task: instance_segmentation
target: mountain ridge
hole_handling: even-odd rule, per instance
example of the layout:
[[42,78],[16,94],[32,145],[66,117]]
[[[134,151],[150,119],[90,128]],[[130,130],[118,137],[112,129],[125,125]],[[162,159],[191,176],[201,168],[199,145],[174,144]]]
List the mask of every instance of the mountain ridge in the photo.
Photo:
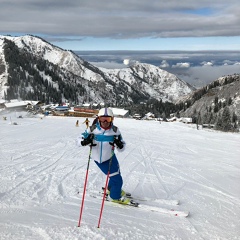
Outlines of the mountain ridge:
[[[69,99],[61,91],[62,100],[69,100],[77,103],[86,102],[110,102],[127,105],[141,102],[152,98],[159,100],[173,102],[181,97],[190,93],[195,89],[190,85],[174,75],[163,70],[155,66],[138,62],[124,69],[115,69],[111,70],[97,67],[86,61],[70,50],[65,50],[55,46],[40,38],[30,35],[26,35],[20,37],[0,36],[1,43],[0,45],[3,49],[6,44],[6,39],[14,43],[21,54],[27,53],[35,57],[35,61],[39,60],[46,61],[43,65],[52,64],[50,69],[57,69],[54,74],[59,75],[64,84],[64,88],[68,85],[76,91],[76,95],[73,99]],[[56,87],[59,92],[59,83],[53,79],[46,73],[44,69],[38,69],[37,62],[31,64],[43,79],[44,82],[47,79],[49,83]],[[1,65],[5,65],[7,72],[0,75],[1,86],[8,84],[8,74],[9,63],[4,63],[5,51],[1,49]],[[85,91],[79,92],[78,85]],[[25,75],[31,76],[25,68]],[[24,67],[22,65],[19,71],[22,71]],[[3,91],[7,88],[1,89],[3,98]],[[19,88],[15,95],[19,95]],[[68,77],[64,79],[64,75],[68,75]],[[34,84],[34,78],[31,83]],[[42,88],[42,92],[46,91]],[[20,80],[21,83],[24,79]]]

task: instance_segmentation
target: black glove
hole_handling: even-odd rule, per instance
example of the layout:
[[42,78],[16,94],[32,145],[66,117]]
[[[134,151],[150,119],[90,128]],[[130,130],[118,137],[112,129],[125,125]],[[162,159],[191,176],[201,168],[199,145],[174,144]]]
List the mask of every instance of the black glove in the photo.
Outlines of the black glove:
[[81,140],[81,145],[84,146],[89,145],[87,144],[91,144],[91,146],[95,146],[95,144],[93,144],[94,134],[89,134],[87,138],[82,141]]
[[114,140],[112,144],[110,145],[114,145],[114,144],[120,149],[124,148],[123,147],[123,142],[121,140],[120,136],[116,137],[117,136],[114,136]]

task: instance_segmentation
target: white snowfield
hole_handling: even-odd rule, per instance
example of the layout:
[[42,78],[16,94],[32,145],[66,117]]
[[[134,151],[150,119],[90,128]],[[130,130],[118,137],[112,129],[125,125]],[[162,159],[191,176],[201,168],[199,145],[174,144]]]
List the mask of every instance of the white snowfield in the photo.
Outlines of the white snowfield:
[[[90,162],[87,191],[81,225],[77,227],[78,223],[84,183],[88,159],[89,147],[77,147],[75,141],[79,134],[85,130],[84,118],[78,118],[80,125],[75,127],[77,118],[57,117],[30,118],[23,115],[23,118],[17,118],[17,112],[7,116],[7,120],[0,119],[0,239],[5,240],[76,240],[80,239],[107,240],[155,240],[236,240],[240,238],[240,134],[225,133],[209,130],[197,130],[194,125],[186,125],[182,123],[161,123],[153,121],[140,121],[132,119],[115,119],[114,123],[119,127],[127,146],[126,150],[121,153],[116,152],[121,168],[125,190],[140,198],[147,198],[151,200],[140,202],[151,206],[190,212],[188,217],[177,216],[166,213],[147,211],[140,208],[127,207],[109,202],[105,202],[100,228],[97,228],[101,204],[101,199],[91,197],[92,193],[97,193],[105,183],[107,177],[102,174],[93,161]],[[179,200],[180,204],[175,206],[171,200]]]

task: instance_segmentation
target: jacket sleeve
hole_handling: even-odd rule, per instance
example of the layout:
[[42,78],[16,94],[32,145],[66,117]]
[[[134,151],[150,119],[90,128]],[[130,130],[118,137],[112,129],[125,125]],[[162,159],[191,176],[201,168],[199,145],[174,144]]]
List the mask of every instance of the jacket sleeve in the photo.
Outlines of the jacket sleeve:
[[126,143],[123,139],[120,130],[119,132],[119,128],[117,131],[117,135],[123,144],[123,148],[122,149],[116,148],[118,152],[123,152],[124,151],[126,147]]

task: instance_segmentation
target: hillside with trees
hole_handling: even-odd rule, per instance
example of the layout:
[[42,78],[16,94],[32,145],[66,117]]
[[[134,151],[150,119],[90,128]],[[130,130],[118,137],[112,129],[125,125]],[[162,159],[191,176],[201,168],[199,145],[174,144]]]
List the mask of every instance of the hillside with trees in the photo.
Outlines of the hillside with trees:
[[238,131],[239,126],[240,106],[240,74],[234,74],[228,76],[222,77],[216,80],[210,84],[196,91],[192,94],[185,98],[177,104],[182,107],[180,107],[180,115],[186,117],[193,117],[193,122],[197,122],[200,124],[215,124],[215,129],[219,130],[228,131]]
[[[24,100],[27,99],[36,100],[47,103],[52,102],[61,103],[63,98],[67,99],[70,101],[77,101],[77,93],[84,94],[85,90],[81,84],[68,84],[68,82],[74,83],[75,76],[68,73],[64,73],[58,66],[51,63],[41,58],[38,58],[32,54],[26,51],[19,49],[12,41],[5,39],[5,43],[4,48],[5,59],[8,64],[8,75],[7,84],[8,88],[5,94],[5,99],[11,99],[20,98]],[[76,88],[78,90],[76,93]]]

